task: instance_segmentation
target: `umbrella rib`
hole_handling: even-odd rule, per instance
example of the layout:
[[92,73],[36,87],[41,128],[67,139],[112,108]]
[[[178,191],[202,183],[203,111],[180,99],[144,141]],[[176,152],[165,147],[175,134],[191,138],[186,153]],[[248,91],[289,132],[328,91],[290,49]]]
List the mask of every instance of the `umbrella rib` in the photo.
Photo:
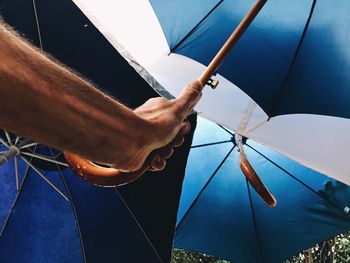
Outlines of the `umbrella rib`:
[[17,145],[18,141],[19,143],[20,136],[17,135],[15,139],[14,145]]
[[176,52],[177,49],[193,34],[209,15],[213,14],[211,13],[225,0],[220,0],[203,18],[190,30],[191,31],[187,33],[174,47],[170,49],[170,53],[167,55],[171,55],[169,54]]
[[69,201],[69,198],[56,186],[44,175],[32,164],[24,157],[20,156],[24,162],[26,162],[39,176],[43,179],[58,193],[67,201]]
[[30,148],[30,147],[38,145],[40,143],[34,142],[32,143],[26,144],[20,147],[19,149],[21,149],[21,150],[26,148]]
[[[57,168],[66,191],[68,196],[71,201],[71,205],[75,219],[76,224],[78,232],[80,242],[82,250],[83,259],[85,263],[87,262],[85,250],[85,248],[82,236],[78,215],[75,208],[72,196],[70,193],[68,185],[63,175],[63,173],[60,166],[57,164],[56,163]],[[55,158],[57,157],[54,157],[54,154],[51,148],[52,147],[48,147],[50,151],[53,158]],[[57,156],[60,154],[55,155]]]
[[19,186],[19,190],[18,190],[15,198],[10,209],[3,226],[0,232],[0,237],[1,237],[5,230],[12,215],[12,213],[16,205],[23,188],[27,178],[27,176],[29,173],[29,167],[27,164],[27,168],[24,174],[24,176],[21,185]]
[[40,47],[40,48],[43,52],[43,47],[42,42],[41,33],[39,21],[38,16],[35,0],[32,0],[33,7],[36,23],[37,30],[38,36]]
[[16,188],[17,192],[19,189],[19,180],[18,165],[18,160],[16,155],[14,158],[14,164],[15,174]]
[[227,159],[235,147],[235,144],[230,150],[212,174],[208,180],[197,195],[195,199],[193,201],[180,221],[177,225],[175,229],[175,232],[187,217],[202,193],[203,193],[206,188],[219,170]]
[[224,140],[226,141],[222,141],[210,143],[197,145],[191,146],[191,149],[196,148],[208,146],[220,144],[231,142],[233,141],[230,140]]
[[153,245],[147,234],[146,234],[144,230],[138,221],[136,217],[132,211],[129,207],[124,199],[115,186],[114,188],[113,188],[119,197],[122,201],[125,206],[128,210],[134,221],[137,225],[146,239],[153,250],[156,254],[161,263],[164,263],[163,259],[161,257]]
[[29,172],[29,166],[27,166],[27,169],[24,176],[23,181],[18,191],[17,192],[15,199],[7,216],[3,226],[0,233],[0,237],[2,236],[9,222],[12,215],[14,209],[16,205],[18,200],[19,200],[19,197],[22,192],[23,187],[26,180],[27,176]]
[[251,194],[251,187],[247,179],[246,178],[246,182],[248,193],[251,210],[251,212],[253,219],[253,223],[256,237],[258,245],[260,260],[260,262],[264,262],[263,260],[263,256],[261,247],[261,243],[259,234],[257,224],[254,208],[254,207]]
[[343,209],[338,206],[338,205],[327,199],[318,192],[312,188],[295,176],[269,158],[265,155],[260,152],[248,144],[246,143],[247,146],[254,151],[260,155],[278,168],[284,172],[289,176],[311,191],[322,199],[327,202],[334,207],[342,211],[344,211]]
[[35,158],[43,160],[49,162],[59,165],[67,167],[69,167],[68,164],[61,162],[51,158],[49,158],[45,156],[39,154],[35,154],[27,152],[21,152],[21,154],[29,156]]
[[8,143],[6,143],[0,136],[0,143],[9,148],[10,146],[9,147]]
[[297,57],[299,53],[305,37],[310,23],[313,15],[317,0],[313,0],[309,15],[307,20],[303,31],[297,47],[284,79],[280,88],[279,92],[271,109],[268,115],[268,122],[276,110],[278,106],[286,87],[286,85],[288,81],[294,65],[296,61]]
[[3,130],[7,139],[9,145],[12,145],[12,143],[10,135],[6,130]]

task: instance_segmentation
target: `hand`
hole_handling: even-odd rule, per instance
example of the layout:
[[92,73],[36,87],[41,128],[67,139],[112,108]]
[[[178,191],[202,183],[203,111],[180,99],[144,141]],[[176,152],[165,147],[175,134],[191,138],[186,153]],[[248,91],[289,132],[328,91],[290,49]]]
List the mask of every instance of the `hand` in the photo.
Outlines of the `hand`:
[[183,90],[179,97],[173,100],[168,100],[161,97],[153,98],[149,100],[134,111],[138,116],[147,122],[148,129],[144,131],[146,138],[146,144],[138,149],[138,152],[133,154],[133,160],[129,159],[127,167],[122,168],[125,171],[135,171],[142,167],[142,166],[148,156],[147,162],[149,162],[151,166],[151,170],[163,170],[166,164],[166,160],[173,154],[173,148],[178,147],[184,142],[184,135],[190,131],[190,125],[186,118],[192,110],[201,97],[203,85],[198,81],[193,81]]

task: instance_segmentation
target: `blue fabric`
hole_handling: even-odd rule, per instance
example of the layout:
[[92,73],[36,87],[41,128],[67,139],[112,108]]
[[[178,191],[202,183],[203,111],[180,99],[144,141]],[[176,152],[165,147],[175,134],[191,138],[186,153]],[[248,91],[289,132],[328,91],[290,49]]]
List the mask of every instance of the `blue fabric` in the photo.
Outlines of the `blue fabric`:
[[[67,169],[65,175],[75,206],[83,242],[85,254],[88,260],[92,262],[139,262],[146,259],[152,262],[159,262],[157,255],[135,221],[115,189],[111,188],[107,189],[97,187],[86,183],[76,176],[72,171]],[[132,253],[133,248],[137,248],[137,253]]]
[[[1,230],[6,221],[10,210],[15,199],[17,193],[15,185],[16,181],[15,175],[14,160],[9,160],[6,164],[2,165],[3,169],[0,169],[0,176],[1,180],[0,189],[0,193],[2,193],[2,198],[0,198],[0,228]],[[22,182],[24,174],[26,173],[26,165],[22,162],[18,162],[19,166],[18,165],[19,171],[19,181]],[[0,145],[0,151],[6,150],[6,148]]]
[[[151,0],[150,2],[152,6],[157,12],[158,18],[161,22],[161,26],[163,30],[169,45],[170,49],[174,48],[197,24],[200,20],[204,17],[218,4],[223,1],[217,0],[183,0],[173,1]],[[171,15],[169,14],[169,10],[171,10]]]
[[[60,262],[83,262],[83,258],[80,242],[72,209],[71,203],[65,200],[40,177],[31,170],[28,174],[24,182],[23,189],[18,196],[14,207],[9,216],[8,222],[4,227],[0,240],[0,262]],[[66,193],[62,180],[57,172],[46,173],[46,176],[65,193]],[[1,166],[1,171],[5,168]],[[11,176],[15,176],[12,171]]]
[[[319,242],[350,229],[350,214],[345,214],[344,207],[350,207],[350,187],[298,164],[263,146],[248,140],[245,149],[248,158],[259,176],[277,199],[277,207],[272,209],[267,207],[253,189],[247,184],[244,176],[239,167],[239,155],[236,146],[220,168],[215,157],[222,152],[229,153],[229,149],[235,146],[231,142],[214,146],[206,146],[191,149],[180,205],[178,222],[174,246],[210,254],[236,262],[264,262],[268,263],[281,262]],[[202,139],[207,135],[207,144],[212,141],[209,135],[223,129],[218,126],[214,127],[210,122],[200,119],[199,126],[203,129],[196,129],[195,140],[197,135]],[[208,179],[216,168],[219,168],[210,181]],[[223,141],[232,135],[228,133],[222,136]],[[200,193],[197,199],[192,193]],[[208,156],[203,163],[203,155]],[[206,182],[201,181],[203,177],[207,178]],[[218,146],[223,147],[219,151]]]
[[[239,175],[239,166],[234,154],[229,157],[221,168],[216,174],[194,205],[178,226],[176,232],[174,246],[213,255],[236,262],[258,262],[259,254],[258,242],[255,238],[254,225],[251,216],[249,198],[246,189],[244,177]],[[184,199],[186,195],[187,182],[198,176],[198,173],[188,172],[184,184]],[[211,165],[217,168],[214,163],[207,162],[207,171],[209,175]],[[203,187],[193,186],[189,191],[197,191]],[[180,208],[181,212],[183,204],[181,199]],[[243,188],[245,191],[239,190]]]
[[299,113],[309,113],[320,114],[350,118],[350,109],[349,105],[350,97],[350,90],[349,86],[350,80],[350,15],[350,2],[346,0],[324,0],[317,2],[308,30],[286,85],[283,89],[283,93],[274,114]]
[[[197,124],[195,135],[193,139],[191,154],[189,157],[186,170],[191,172],[197,176],[187,177],[186,184],[182,184],[181,205],[179,209],[177,217],[177,222],[181,221],[184,215],[191,205],[191,204],[196,197],[215,171],[232,147],[232,145],[224,142],[232,141],[232,135],[221,129],[217,129],[217,124],[205,121],[202,121]],[[202,151],[202,147],[208,143],[208,134],[199,131],[210,130],[211,145],[205,146],[214,154],[208,155],[206,151]],[[210,166],[207,165],[209,161]]]
[[[348,103],[350,96],[349,82],[350,60],[349,52],[350,40],[349,16],[350,4],[348,0],[333,0],[316,1],[316,7],[303,40],[302,36],[312,9],[313,0],[269,0],[219,70],[219,73],[237,85],[260,105],[269,116],[292,113],[307,113],[329,115],[350,118],[350,110]],[[205,10],[209,9],[213,4],[194,1],[188,1],[184,3],[174,0],[167,1],[151,0],[152,5],[158,17],[168,41],[170,49],[177,47],[174,52],[191,58],[207,65],[211,60],[255,1],[251,0],[247,1],[225,0],[178,46],[177,45],[184,36],[184,32],[189,32],[188,25],[194,25],[203,19]],[[298,53],[299,42],[301,47]]]
[[[164,262],[170,261],[172,244],[180,191],[192,135],[192,131],[186,138],[186,142],[183,147],[179,148],[168,162],[166,170],[158,173],[148,173],[135,183],[119,188],[121,197],[113,189],[99,188],[90,185],[75,176],[70,169],[64,169],[63,173],[71,196],[71,202],[66,201],[54,191],[37,175],[31,172],[20,194],[4,232],[0,237],[0,262],[84,262],[83,253],[87,262],[128,262],[132,263],[147,262],[160,262],[159,256]],[[131,107],[137,107],[151,97],[159,96],[150,87],[118,53],[74,4],[71,0],[35,0],[40,24],[43,49],[91,80],[110,94]],[[32,3],[26,0],[0,0],[0,15],[12,26],[23,34],[37,45],[39,44]],[[4,190],[0,199],[0,227],[2,227],[9,214],[16,195],[13,166],[11,162],[4,166],[0,166],[0,190]],[[49,176],[62,190],[67,191],[55,167],[36,161],[35,164],[42,168],[44,174]],[[189,119],[195,129],[195,115]],[[40,147],[41,153],[48,151]]]
[[[311,8],[311,1],[299,0],[295,1],[283,0],[270,0],[250,27],[221,67],[218,72],[237,85],[256,101],[267,112],[271,111],[271,106],[275,101],[295,52]],[[255,1],[251,0],[245,1],[225,0],[219,6],[175,52],[187,56],[207,65],[218,51]],[[153,0],[152,3],[157,2],[154,6],[161,24],[168,23],[167,20],[173,21],[174,26],[170,29],[166,27],[162,29],[174,31],[178,28],[174,21],[180,17],[193,16],[192,10],[196,10],[197,6],[193,5],[190,9],[177,4],[177,9],[181,10],[181,15],[164,17],[159,14],[167,13],[168,3],[178,1],[161,1]],[[201,20],[203,16],[197,16],[197,22]],[[173,5],[171,10],[176,9]]]

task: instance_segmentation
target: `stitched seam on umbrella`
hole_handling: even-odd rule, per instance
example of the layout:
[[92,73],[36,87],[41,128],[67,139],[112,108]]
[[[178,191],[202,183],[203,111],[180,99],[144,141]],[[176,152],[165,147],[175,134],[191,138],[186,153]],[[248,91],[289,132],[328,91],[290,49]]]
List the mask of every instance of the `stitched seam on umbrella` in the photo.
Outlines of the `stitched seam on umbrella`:
[[287,83],[291,74],[293,68],[300,51],[302,45],[311,21],[314,11],[317,1],[318,0],[313,0],[313,1],[308,18],[303,31],[296,50],[285,77],[282,83],[281,87],[274,103],[269,114],[268,113],[268,117],[269,115],[268,122],[278,107],[278,106],[283,95],[286,89]]
[[149,244],[153,250],[156,254],[158,258],[161,263],[164,263],[163,259],[161,257],[153,245],[150,239],[144,230],[141,226],[136,217],[132,211],[129,207],[124,199],[115,186],[114,188],[113,188],[125,206],[128,210],[134,221],[137,225],[146,239]]
[[171,48],[169,53],[168,55],[172,54],[170,53],[175,53],[180,46],[196,31],[199,27],[207,18],[208,17],[214,12],[214,10],[218,8],[219,6],[224,0],[220,0],[203,18],[189,31],[175,46]]
[[[87,262],[86,257],[85,249],[81,231],[80,225],[78,217],[74,204],[72,196],[70,193],[69,188],[63,175],[63,173],[60,167],[56,164],[58,170],[62,181],[63,181],[64,187],[67,193],[70,200],[72,210],[74,215],[75,221],[79,236],[83,258],[83,259],[85,263]],[[52,150],[50,146],[49,149],[53,158],[55,158]]]
[[305,183],[289,172],[281,166],[276,163],[266,156],[248,144],[246,143],[247,146],[263,157],[278,168],[284,172],[289,176],[311,191],[329,204],[335,208],[339,209],[340,211],[344,212],[343,208],[340,207],[336,204],[322,196],[322,195],[312,188]]
[[192,210],[200,196],[204,191],[216,174],[227,159],[235,147],[235,144],[229,151],[222,161],[215,170],[206,183],[196,197],[189,207],[184,215],[176,227],[175,230],[176,231],[184,221],[189,214],[191,210]]
[[[13,203],[7,217],[3,226],[0,233],[0,236],[1,238],[9,222],[12,215],[14,209],[16,205],[25,183],[27,178],[27,176],[29,173],[30,168],[28,164],[25,172],[24,177],[23,179],[20,187]],[[37,147],[35,145],[34,152],[35,152]],[[31,161],[33,157],[31,157],[30,160]]]
[[223,126],[219,124],[217,124],[217,125],[228,133],[232,135],[232,136],[236,135],[230,131]]
[[256,237],[258,245],[259,254],[260,258],[260,262],[264,262],[263,260],[263,256],[261,246],[260,237],[258,233],[258,230],[254,208],[251,195],[250,183],[249,185],[247,178],[246,180],[247,187],[249,198],[249,199],[251,210],[252,215],[253,219],[253,223]]
[[33,9],[36,23],[37,30],[39,43],[40,45],[40,49],[43,50],[42,38],[41,35],[40,24],[39,22],[37,9],[36,5],[35,0],[32,0]]
[[203,144],[192,146],[191,145],[191,149],[196,148],[208,146],[220,144],[232,142],[231,140],[227,140],[223,141],[215,142],[211,143]]

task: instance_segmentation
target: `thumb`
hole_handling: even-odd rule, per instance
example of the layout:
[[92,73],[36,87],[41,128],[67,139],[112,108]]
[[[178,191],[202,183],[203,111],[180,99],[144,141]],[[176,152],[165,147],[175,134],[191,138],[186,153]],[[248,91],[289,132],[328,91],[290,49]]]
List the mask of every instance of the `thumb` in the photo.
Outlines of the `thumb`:
[[196,80],[190,83],[184,88],[180,94],[176,99],[177,106],[180,112],[183,116],[184,117],[186,117],[198,102],[200,99],[202,95],[203,84],[200,81]]

